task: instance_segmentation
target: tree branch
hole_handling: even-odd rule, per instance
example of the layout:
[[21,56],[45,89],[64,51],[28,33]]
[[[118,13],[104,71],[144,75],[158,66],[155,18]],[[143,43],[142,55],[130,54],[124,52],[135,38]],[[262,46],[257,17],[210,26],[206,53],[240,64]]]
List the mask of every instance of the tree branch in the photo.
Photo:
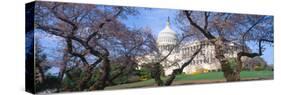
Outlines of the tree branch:
[[169,58],[169,56],[176,47],[180,47],[178,46],[183,42],[185,38],[189,37],[189,35],[184,35],[180,41],[174,46],[173,47],[171,50],[170,49],[167,55],[166,55],[158,61],[160,63],[166,59],[168,56]]
[[260,39],[258,43],[260,44],[258,44],[259,48],[258,53],[251,53],[243,51],[238,53],[237,55],[238,65],[238,71],[241,71],[242,67],[242,63],[243,65],[241,58],[244,56],[252,58],[254,58],[254,57],[263,55],[262,51],[263,52],[262,42],[268,42],[273,43],[273,40],[264,39]]
[[[77,25],[73,22],[69,20],[64,16],[60,15],[60,13],[59,13],[55,10],[59,5],[55,6],[54,6],[51,8],[48,9],[53,13],[55,17],[62,21],[67,23],[68,24],[72,26],[72,31],[76,31],[78,29]],[[62,12],[61,11],[61,13],[62,13]]]
[[253,25],[246,30],[244,34],[243,32],[242,39],[244,45],[243,46],[243,52],[245,49],[245,43],[246,37],[251,30],[265,18],[265,16],[262,17],[256,21]]
[[196,56],[198,54],[199,54],[202,49],[202,43],[199,48],[199,49],[196,50],[196,52],[194,52],[190,59],[186,62],[184,63],[183,64],[180,68],[176,69],[174,69],[172,73],[166,81],[165,83],[166,87],[167,85],[171,85],[177,74],[178,74],[182,73],[184,68],[190,64]]
[[208,12],[204,12],[205,18],[205,19],[204,31],[207,31],[208,27],[208,19],[210,15],[210,13]]
[[[204,29],[194,22],[192,18],[191,17],[191,13],[193,12],[187,11],[182,11],[186,14],[185,15],[189,21],[191,25],[198,29],[206,38],[211,39],[209,40],[215,39],[215,38],[209,31],[205,31],[205,29]],[[206,27],[205,25],[206,29],[207,30],[207,26]],[[208,16],[207,13],[206,15]]]
[[68,48],[67,49],[70,54],[74,56],[79,57],[84,64],[85,65],[89,65],[88,62],[84,56],[84,55],[77,53],[73,51],[72,40],[69,38],[67,38],[66,41],[67,42],[67,46]]

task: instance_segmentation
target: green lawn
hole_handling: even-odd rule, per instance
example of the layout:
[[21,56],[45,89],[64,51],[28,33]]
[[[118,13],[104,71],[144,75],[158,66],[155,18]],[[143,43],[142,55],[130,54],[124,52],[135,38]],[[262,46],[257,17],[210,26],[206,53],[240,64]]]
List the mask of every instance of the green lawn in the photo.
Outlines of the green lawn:
[[[178,80],[217,80],[224,79],[223,74],[223,72],[211,72],[207,73],[194,75],[189,75],[181,74],[183,75],[178,75],[175,80],[177,81]],[[269,78],[273,77],[273,72],[271,71],[243,71],[240,73],[240,77],[243,79],[244,78]]]
[[[208,73],[192,75],[184,75],[186,74],[177,75],[173,83],[173,85],[187,84],[202,83],[219,82],[224,82],[225,80],[222,72],[210,72]],[[241,80],[245,80],[260,79],[273,79],[273,71],[242,71],[240,74]],[[152,79],[147,80],[138,82],[125,84],[108,87],[105,89],[116,89],[129,88],[133,88],[144,87],[153,86],[155,85],[155,81]],[[163,78],[164,80],[167,78]]]

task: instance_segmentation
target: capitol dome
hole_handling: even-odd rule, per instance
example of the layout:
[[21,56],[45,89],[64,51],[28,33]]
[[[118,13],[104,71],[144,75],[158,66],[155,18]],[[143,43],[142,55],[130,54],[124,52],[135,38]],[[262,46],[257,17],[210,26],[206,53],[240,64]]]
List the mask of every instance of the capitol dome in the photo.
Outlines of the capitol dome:
[[169,18],[168,17],[167,23],[165,28],[161,31],[160,32],[158,35],[157,42],[157,44],[161,46],[164,45],[176,45],[178,40],[177,35],[177,33],[171,29],[170,24]]

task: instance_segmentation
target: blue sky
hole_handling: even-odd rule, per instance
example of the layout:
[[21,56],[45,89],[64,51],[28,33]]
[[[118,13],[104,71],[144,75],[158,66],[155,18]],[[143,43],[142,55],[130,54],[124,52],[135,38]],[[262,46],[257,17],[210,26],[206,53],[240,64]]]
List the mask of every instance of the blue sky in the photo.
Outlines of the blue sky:
[[[177,13],[177,10],[163,9],[142,9],[141,11],[140,9],[140,14],[136,16],[129,16],[128,19],[122,21],[128,26],[131,27],[147,27],[151,28],[152,32],[156,35],[165,27],[168,16],[169,18],[170,16],[171,22],[172,29],[173,29],[177,32],[181,32],[174,23],[175,23],[173,20],[175,17]],[[271,64],[275,63],[272,61],[274,60],[273,57],[274,56],[273,47],[266,45],[266,49],[263,54],[262,57],[268,64]],[[257,45],[255,44],[250,44],[249,46],[253,51],[257,51]]]
[[274,56],[273,58],[274,54],[274,50],[273,47],[267,46],[266,46],[267,48],[264,53],[264,55],[262,55],[262,56],[268,64],[274,64]]
[[[128,19],[122,21],[129,27],[147,27],[151,28],[153,33],[156,35],[166,26],[166,24],[168,17],[170,17],[171,23],[174,23],[173,18],[175,18],[177,11],[173,10],[165,9],[142,9],[141,11],[140,9],[140,14],[136,16],[129,16]],[[179,31],[175,28],[176,26],[174,24],[171,24],[172,28],[176,31]]]

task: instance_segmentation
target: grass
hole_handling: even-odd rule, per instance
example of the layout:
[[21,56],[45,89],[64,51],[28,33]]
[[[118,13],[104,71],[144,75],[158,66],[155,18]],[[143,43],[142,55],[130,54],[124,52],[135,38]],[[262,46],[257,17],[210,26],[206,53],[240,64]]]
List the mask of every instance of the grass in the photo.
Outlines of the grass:
[[[180,80],[215,80],[224,79],[223,74],[223,72],[211,72],[207,73],[194,75],[188,75],[182,74],[177,76],[175,80],[175,81]],[[273,77],[273,72],[271,71],[243,71],[240,73],[240,77],[243,79],[244,78],[268,78]]]
[[[205,83],[220,82],[224,82],[225,80],[225,78],[223,76],[223,72],[210,72],[206,73],[193,75],[184,75],[186,74],[177,75],[177,76],[174,81],[173,84],[174,85],[188,84]],[[245,80],[245,79],[249,80],[260,79],[273,79],[273,71],[242,71],[240,74],[241,80]],[[131,88],[135,88],[144,87],[155,86],[155,81],[152,79],[147,80],[133,83],[124,84],[113,86],[108,87],[105,89],[114,89]],[[164,80],[168,78],[163,77]]]
[[256,71],[252,72],[248,71],[242,71],[240,75],[241,78],[273,78],[273,71]]
[[221,72],[210,72],[208,73],[201,74],[191,75],[184,75],[186,74],[177,75],[177,78],[176,76],[175,81],[180,80],[202,80],[202,79],[206,80],[210,80],[223,79],[224,77],[223,78],[223,73]]

